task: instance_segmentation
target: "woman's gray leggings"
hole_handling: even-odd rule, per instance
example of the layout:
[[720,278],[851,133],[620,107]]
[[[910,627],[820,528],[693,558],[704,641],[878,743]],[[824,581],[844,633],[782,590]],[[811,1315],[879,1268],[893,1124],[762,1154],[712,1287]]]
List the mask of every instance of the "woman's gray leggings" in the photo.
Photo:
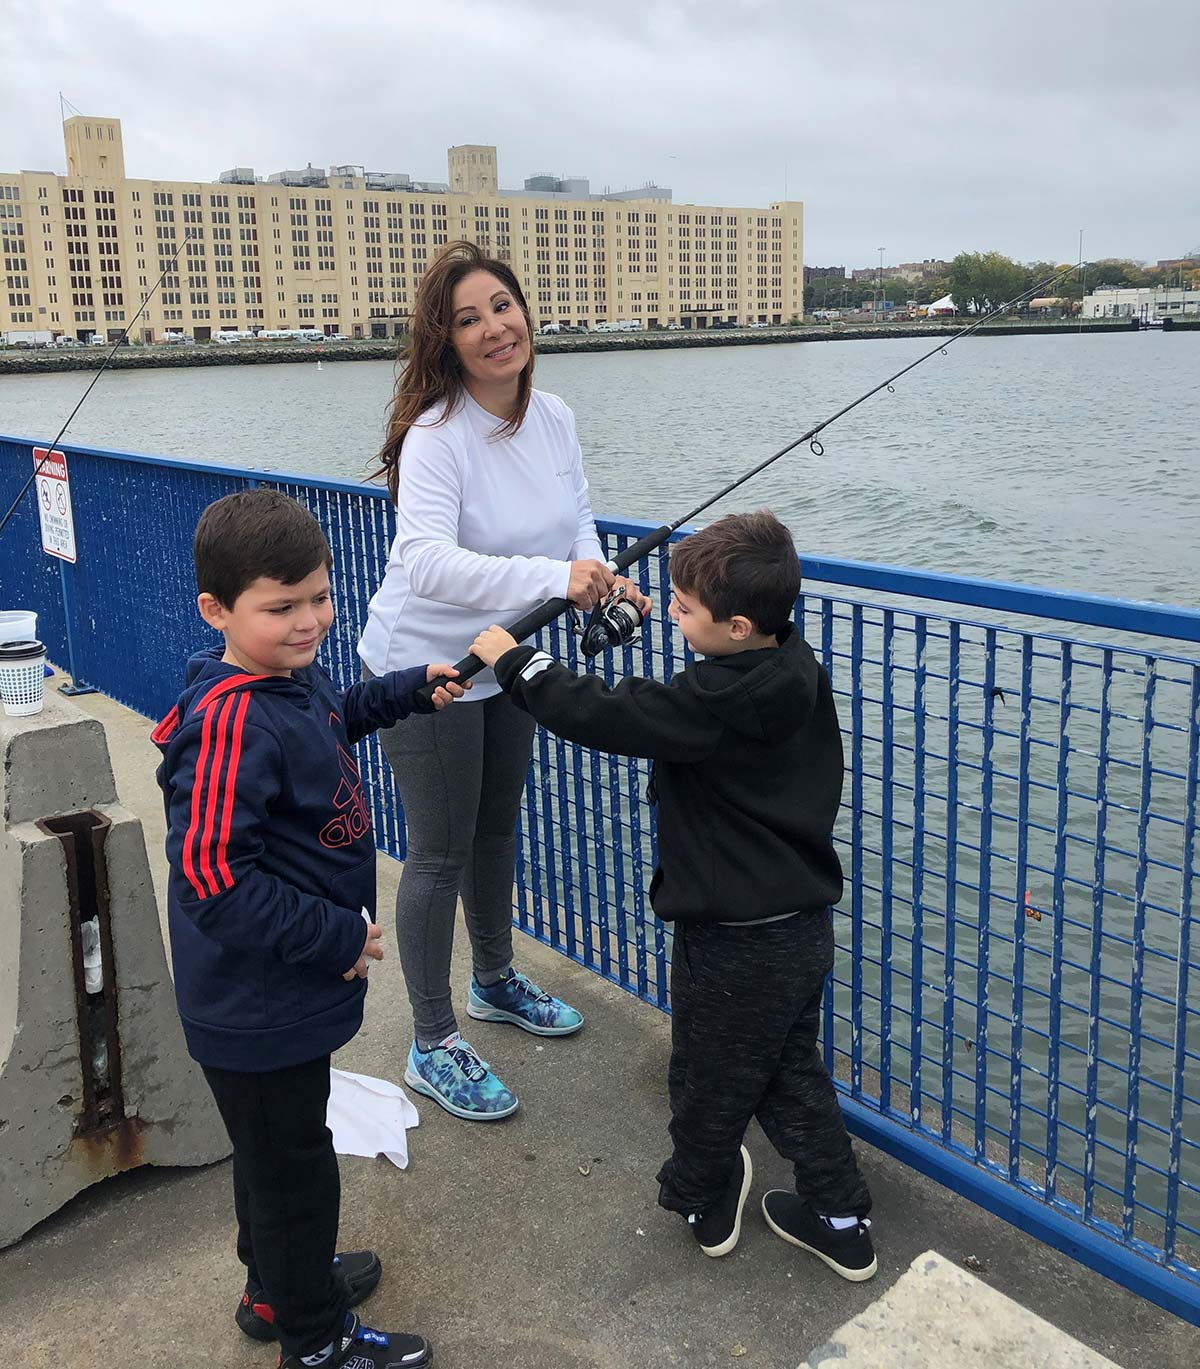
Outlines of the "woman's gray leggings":
[[512,915],[517,815],[532,747],[535,719],[517,708],[504,693],[476,702],[459,701],[432,715],[414,715],[378,735],[395,774],[407,823],[407,853],[396,902],[397,942],[419,1046],[426,1048],[457,1030],[450,990],[450,968],[457,900],[461,891],[475,972],[493,979],[512,963]]

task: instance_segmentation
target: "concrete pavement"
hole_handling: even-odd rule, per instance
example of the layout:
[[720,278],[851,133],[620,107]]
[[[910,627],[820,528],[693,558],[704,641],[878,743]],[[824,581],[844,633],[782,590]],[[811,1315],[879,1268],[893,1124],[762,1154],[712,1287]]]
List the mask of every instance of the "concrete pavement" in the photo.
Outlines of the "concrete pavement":
[[[952,1268],[976,1256],[984,1283],[1125,1369],[1183,1369],[1197,1362],[1198,1332],[867,1146],[859,1149],[875,1197],[874,1228],[881,1272],[870,1283],[851,1285],[769,1233],[756,1208],[764,1189],[788,1184],[788,1169],[755,1127],[748,1138],[756,1179],[737,1251],[721,1261],[703,1257],[681,1220],[656,1208],[654,1174],[666,1151],[668,1018],[545,947],[518,935],[518,964],[582,1010],[587,1024],[576,1038],[541,1041],[510,1027],[469,1022],[469,1038],[522,1099],[514,1118],[492,1125],[459,1122],[419,1097],[420,1127],[409,1133],[410,1168],[343,1156],[342,1247],[376,1247],[385,1262],[384,1282],[362,1310],[369,1325],[418,1330],[432,1338],[439,1369],[510,1365],[547,1369],[737,1365],[789,1369],[807,1363],[876,1363],[851,1354],[833,1335],[889,1293],[925,1330],[923,1365],[1012,1364],[964,1354],[961,1319],[988,1313],[961,1290],[943,1308],[900,1281],[916,1258],[936,1250]],[[227,1162],[196,1170],[141,1170],[95,1185],[0,1256],[0,1363],[38,1369],[93,1365],[169,1366],[272,1366],[275,1352],[242,1338],[232,1323],[241,1272],[234,1255],[230,1168]],[[106,724],[121,803],[142,816],[160,903],[163,885],[162,818],[147,721],[98,695],[75,701]],[[337,1058],[343,1067],[400,1081],[412,1029],[391,935],[388,959],[373,969],[365,1029]],[[390,906],[400,866],[380,858],[380,907]],[[1048,1366],[1083,1365],[1035,1334]],[[469,968],[460,934],[453,979],[464,1000]],[[879,1339],[880,1364],[901,1366]]]

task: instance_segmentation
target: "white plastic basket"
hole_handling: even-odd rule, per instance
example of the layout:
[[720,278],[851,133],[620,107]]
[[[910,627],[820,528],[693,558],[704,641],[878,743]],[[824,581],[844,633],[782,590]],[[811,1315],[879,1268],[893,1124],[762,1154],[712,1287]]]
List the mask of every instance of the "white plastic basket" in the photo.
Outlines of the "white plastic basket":
[[42,710],[44,701],[44,669],[46,661],[46,648],[39,640],[25,640],[0,642],[0,699],[5,713],[11,716],[26,716],[38,713]]
[[19,640],[26,641],[35,640],[37,636],[37,615],[36,611],[20,610],[0,611],[0,642]]

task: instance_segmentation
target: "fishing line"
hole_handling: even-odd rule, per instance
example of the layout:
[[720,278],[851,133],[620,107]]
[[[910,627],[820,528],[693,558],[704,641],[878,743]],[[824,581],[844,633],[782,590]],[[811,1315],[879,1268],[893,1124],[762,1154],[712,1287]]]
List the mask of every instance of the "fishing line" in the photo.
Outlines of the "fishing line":
[[[893,389],[895,382],[935,355],[945,355],[949,346],[977,331],[981,326],[1080,269],[1075,263],[986,313],[969,326],[958,331],[853,400],[730,483],[673,522],[654,529],[606,563],[614,575],[625,570],[666,542],[678,529],[806,442],[815,457],[825,453],[818,435],[880,391]],[[581,647],[587,655],[595,655],[606,648],[630,642],[641,624],[640,616],[619,589],[594,609],[581,633]],[[576,611],[566,598],[554,598],[543,601],[506,629],[518,642],[526,639],[562,615]],[[458,683],[484,670],[484,663],[471,654],[456,664]],[[431,699],[435,684],[425,685],[419,693]]]
[[10,520],[39,473],[56,449],[65,432],[117,351],[123,344],[128,334],[167,275],[173,268],[185,243],[191,240],[185,227],[184,236],[154,285],[146,295],[138,309],[124,329],[65,422],[26,482],[0,521],[0,534]]

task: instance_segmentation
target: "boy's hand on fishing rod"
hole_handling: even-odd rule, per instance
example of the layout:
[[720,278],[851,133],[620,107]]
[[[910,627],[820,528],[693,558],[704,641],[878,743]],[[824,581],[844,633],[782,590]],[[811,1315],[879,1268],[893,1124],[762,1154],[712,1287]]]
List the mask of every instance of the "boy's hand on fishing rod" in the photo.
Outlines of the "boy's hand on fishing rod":
[[644,619],[650,612],[653,605],[652,598],[642,593],[636,583],[626,577],[618,576],[614,582],[614,588],[624,587],[626,599],[636,607]]
[[379,943],[382,936],[382,927],[372,922],[367,922],[365,939],[363,949],[356,963],[341,976],[344,980],[349,981],[357,977],[366,979],[368,972],[370,959],[381,960],[384,956],[383,948]]
[[493,624],[478,635],[470,648],[470,653],[490,667],[494,666],[501,656],[518,645],[517,641],[505,630],[499,626]]
[[444,680],[433,690],[432,701],[435,709],[440,710],[456,699],[461,698],[467,689],[471,689],[471,681],[461,684],[456,683],[450,677],[458,676],[458,671],[448,663],[438,663],[427,666],[427,683],[433,684],[435,680]]

